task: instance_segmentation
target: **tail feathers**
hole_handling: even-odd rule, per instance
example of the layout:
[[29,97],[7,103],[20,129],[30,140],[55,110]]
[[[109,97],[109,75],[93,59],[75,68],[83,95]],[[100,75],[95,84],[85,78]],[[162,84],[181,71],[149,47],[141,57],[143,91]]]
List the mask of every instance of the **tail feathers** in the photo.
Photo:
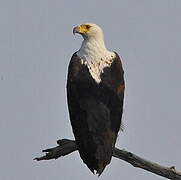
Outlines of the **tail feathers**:
[[91,138],[85,141],[84,141],[82,146],[79,150],[80,155],[83,161],[88,167],[92,172],[94,174],[98,174],[99,177],[105,168],[111,161],[113,150],[114,145],[117,137],[114,132],[108,129],[104,131],[98,134],[92,133],[90,135]]
[[97,173],[99,177],[100,176],[104,170],[106,166],[107,165],[99,164],[99,167],[96,173],[96,175]]
[[88,167],[94,175],[97,174],[98,176],[99,177],[102,173],[104,170],[106,166],[107,165],[99,164],[99,167],[95,169],[91,169],[93,168]]

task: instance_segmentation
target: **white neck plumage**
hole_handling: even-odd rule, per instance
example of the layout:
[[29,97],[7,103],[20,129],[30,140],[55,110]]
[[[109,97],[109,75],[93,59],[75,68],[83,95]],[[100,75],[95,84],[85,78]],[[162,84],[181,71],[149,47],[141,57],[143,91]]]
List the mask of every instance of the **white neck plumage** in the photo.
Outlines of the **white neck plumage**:
[[101,39],[90,38],[88,39],[84,39],[84,42],[83,40],[82,45],[79,51],[81,52],[79,53],[86,53],[87,55],[90,54],[101,54],[107,51],[106,47],[105,46],[104,40],[100,38]]
[[85,38],[84,39],[84,40],[81,47],[77,53],[77,54],[81,59],[83,64],[87,66],[92,77],[97,83],[100,83],[101,81],[101,74],[105,71],[103,71],[105,67],[111,66],[112,61],[113,63],[113,58],[115,57],[115,53],[113,52],[108,51],[105,46],[104,40],[102,36],[97,37]]
[[114,56],[114,53],[107,50],[105,46],[104,40],[102,36],[97,36],[99,37],[90,37],[88,38],[84,37],[84,41],[82,43],[81,47],[77,53],[78,56],[82,59],[88,62],[88,63],[95,62],[99,62],[103,60],[110,59]]

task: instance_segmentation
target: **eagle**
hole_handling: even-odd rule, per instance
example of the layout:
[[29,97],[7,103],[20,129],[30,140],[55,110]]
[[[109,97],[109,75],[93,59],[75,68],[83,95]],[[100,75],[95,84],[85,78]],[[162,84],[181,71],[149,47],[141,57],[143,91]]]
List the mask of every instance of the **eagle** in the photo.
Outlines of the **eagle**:
[[98,25],[91,23],[84,23],[73,28],[73,34],[78,33],[84,38],[80,49],[72,55],[68,68],[67,87],[67,97],[69,113],[72,128],[75,139],[80,156],[83,161],[92,172],[101,175],[106,166],[110,163],[117,138],[119,130],[121,129],[123,108],[124,91],[125,87],[124,77],[124,73],[120,56],[115,52],[108,51],[105,45],[103,31]]

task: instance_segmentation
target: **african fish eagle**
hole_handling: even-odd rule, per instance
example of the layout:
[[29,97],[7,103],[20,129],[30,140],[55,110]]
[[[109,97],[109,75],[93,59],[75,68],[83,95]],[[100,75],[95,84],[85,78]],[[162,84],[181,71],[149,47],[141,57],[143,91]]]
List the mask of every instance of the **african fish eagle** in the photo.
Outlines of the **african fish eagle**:
[[125,90],[124,75],[121,59],[116,52],[107,51],[104,41],[103,31],[98,25],[90,23],[86,23],[76,26],[73,30],[73,34],[77,33],[82,35],[83,39],[82,45],[78,51],[74,53],[71,59],[68,70],[67,87],[67,96],[70,119],[78,150],[81,158],[83,161],[93,173],[96,172],[99,176],[108,164],[110,163],[115,145],[118,133],[120,129],[123,110],[124,88]]

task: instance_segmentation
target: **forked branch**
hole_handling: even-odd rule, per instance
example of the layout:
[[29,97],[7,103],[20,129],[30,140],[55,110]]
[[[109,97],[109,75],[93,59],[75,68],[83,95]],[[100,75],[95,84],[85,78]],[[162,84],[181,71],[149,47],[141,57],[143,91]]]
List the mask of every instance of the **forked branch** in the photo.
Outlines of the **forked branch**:
[[[144,159],[132,153],[125,150],[121,150],[117,148],[115,148],[113,153],[113,157],[123,160],[129,163],[135,167],[144,169],[151,172],[169,179],[174,180],[181,180],[181,172],[177,171],[174,166],[168,167],[162,166],[158,164]],[[77,148],[76,144],[74,140],[64,139],[57,141],[58,146],[44,150],[42,151],[46,153],[44,156],[35,158],[34,160],[41,161],[41,160],[45,160],[56,159],[69,154],[77,150]]]

